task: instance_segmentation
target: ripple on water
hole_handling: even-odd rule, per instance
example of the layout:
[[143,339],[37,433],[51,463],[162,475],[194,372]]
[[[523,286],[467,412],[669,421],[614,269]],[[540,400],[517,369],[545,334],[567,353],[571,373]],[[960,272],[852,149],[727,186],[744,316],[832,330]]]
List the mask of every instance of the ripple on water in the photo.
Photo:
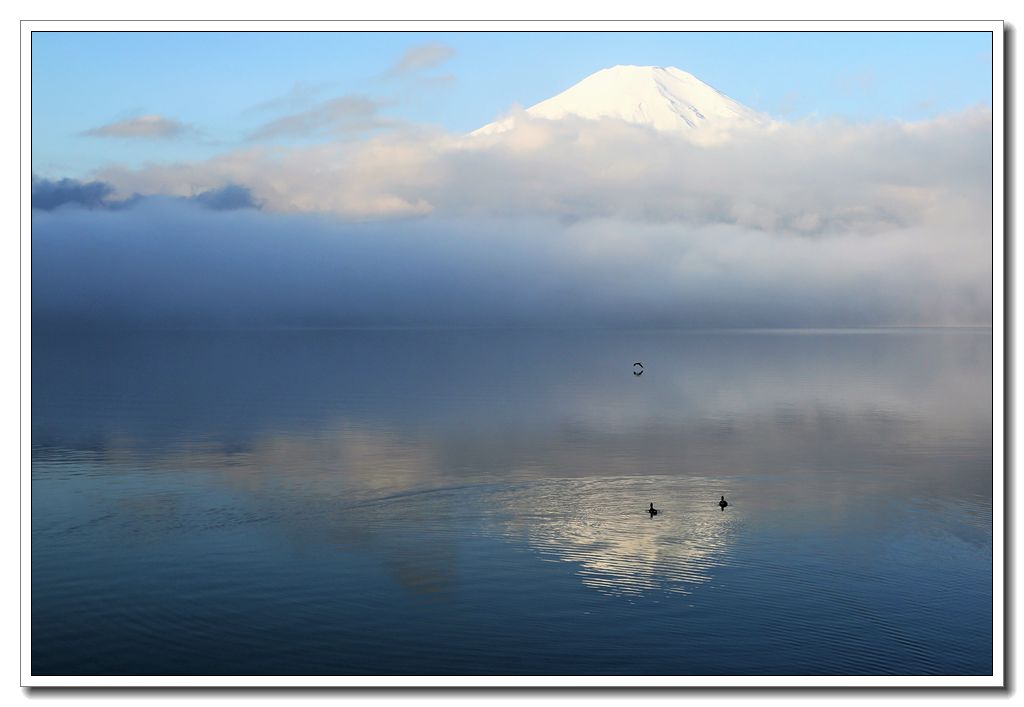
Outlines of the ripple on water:
[[[714,567],[729,563],[729,547],[742,513],[733,504],[723,513],[716,503],[720,495],[730,496],[730,488],[719,479],[651,477],[584,479],[552,479],[514,484],[449,488],[426,493],[405,494],[362,505],[362,509],[389,507],[389,513],[374,513],[374,524],[407,523],[414,517],[418,533],[471,532],[498,536],[514,542],[523,542],[546,559],[574,564],[580,581],[587,586],[608,594],[637,594],[652,590],[687,593],[696,585],[710,581]],[[660,514],[651,518],[644,510],[653,501]],[[473,527],[467,531],[464,510],[469,509]],[[451,513],[460,513],[463,522],[452,523]]]

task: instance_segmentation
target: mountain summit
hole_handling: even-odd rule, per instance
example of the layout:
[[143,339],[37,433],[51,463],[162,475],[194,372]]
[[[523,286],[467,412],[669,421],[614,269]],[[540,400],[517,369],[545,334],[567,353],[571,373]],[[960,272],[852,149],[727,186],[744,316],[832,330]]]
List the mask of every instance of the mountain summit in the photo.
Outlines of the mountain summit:
[[[575,117],[593,120],[616,119],[666,132],[682,132],[699,131],[709,137],[736,129],[763,128],[770,126],[772,122],[770,118],[734,100],[690,74],[675,67],[631,66],[620,65],[594,73],[560,94],[536,104],[525,111],[531,117],[552,120]],[[516,118],[509,116],[475,130],[472,135],[484,135],[504,132],[514,127]]]

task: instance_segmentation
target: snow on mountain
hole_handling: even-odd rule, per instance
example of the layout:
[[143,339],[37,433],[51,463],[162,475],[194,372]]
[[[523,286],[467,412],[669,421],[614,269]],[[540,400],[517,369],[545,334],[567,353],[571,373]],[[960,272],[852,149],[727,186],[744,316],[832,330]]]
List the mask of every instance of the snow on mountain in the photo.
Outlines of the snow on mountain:
[[[690,74],[675,67],[627,66],[620,65],[596,72],[560,94],[536,104],[524,112],[531,117],[552,120],[575,117],[593,120],[604,119],[617,119],[667,132],[681,132],[696,140],[713,140],[737,129],[766,128],[773,124],[770,118],[734,100]],[[471,135],[491,135],[512,129],[516,123],[516,115],[511,115],[477,129]]]

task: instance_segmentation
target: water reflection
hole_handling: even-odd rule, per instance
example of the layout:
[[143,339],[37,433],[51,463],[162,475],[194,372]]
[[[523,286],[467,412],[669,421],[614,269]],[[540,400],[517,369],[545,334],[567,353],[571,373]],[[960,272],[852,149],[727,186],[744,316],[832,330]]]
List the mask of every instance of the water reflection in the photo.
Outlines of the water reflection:
[[[737,421],[760,418],[780,426],[808,419],[843,424],[850,418],[874,417],[882,430],[897,422],[911,423],[932,434],[968,438],[985,431],[990,411],[991,335],[990,331],[819,336],[690,334],[679,332],[262,332],[228,334],[187,332],[37,337],[33,342],[33,441],[40,443],[75,443],[76,448],[129,438],[148,450],[182,443],[209,442],[241,448],[269,434],[324,429],[340,419],[440,438],[501,442],[511,436],[575,429],[592,434],[638,434],[655,427],[683,426],[698,436],[735,433]],[[629,374],[634,350],[647,351],[647,364],[658,373],[637,378]]]
[[[648,589],[684,593],[712,578],[714,568],[727,562],[731,539],[740,522],[737,516],[720,517],[713,499],[721,483],[702,478],[644,477],[621,479],[567,480],[535,483],[500,495],[495,500],[502,503],[505,532],[513,538],[523,538],[541,555],[577,565],[576,572],[584,585],[611,594],[638,594]],[[657,516],[647,516],[642,499],[656,495],[660,500]]]
[[[386,657],[409,671],[489,671],[514,664],[521,671],[731,672],[983,670],[991,581],[991,336],[989,332],[737,335],[666,332],[280,332],[71,338],[33,341],[32,499],[34,644],[48,669],[155,670],[171,657],[178,671],[373,671]],[[655,647],[621,637],[622,627],[644,621],[673,640]],[[716,616],[755,626],[742,647],[716,635]],[[257,661],[272,645],[289,645],[289,655]],[[636,360],[644,360],[643,377],[630,373]]]

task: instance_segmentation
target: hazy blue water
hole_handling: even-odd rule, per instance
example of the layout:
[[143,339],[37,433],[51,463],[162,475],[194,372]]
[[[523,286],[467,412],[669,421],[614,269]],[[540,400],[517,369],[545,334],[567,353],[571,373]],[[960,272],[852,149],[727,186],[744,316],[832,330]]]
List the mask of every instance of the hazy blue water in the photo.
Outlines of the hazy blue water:
[[[32,669],[41,674],[991,674],[992,573],[991,332],[960,330],[772,333],[412,331],[197,333],[34,336],[32,359]],[[643,511],[652,500],[663,512],[652,520]],[[715,504],[723,493],[731,504],[723,513]],[[644,375],[633,376],[633,361],[644,361]]]

